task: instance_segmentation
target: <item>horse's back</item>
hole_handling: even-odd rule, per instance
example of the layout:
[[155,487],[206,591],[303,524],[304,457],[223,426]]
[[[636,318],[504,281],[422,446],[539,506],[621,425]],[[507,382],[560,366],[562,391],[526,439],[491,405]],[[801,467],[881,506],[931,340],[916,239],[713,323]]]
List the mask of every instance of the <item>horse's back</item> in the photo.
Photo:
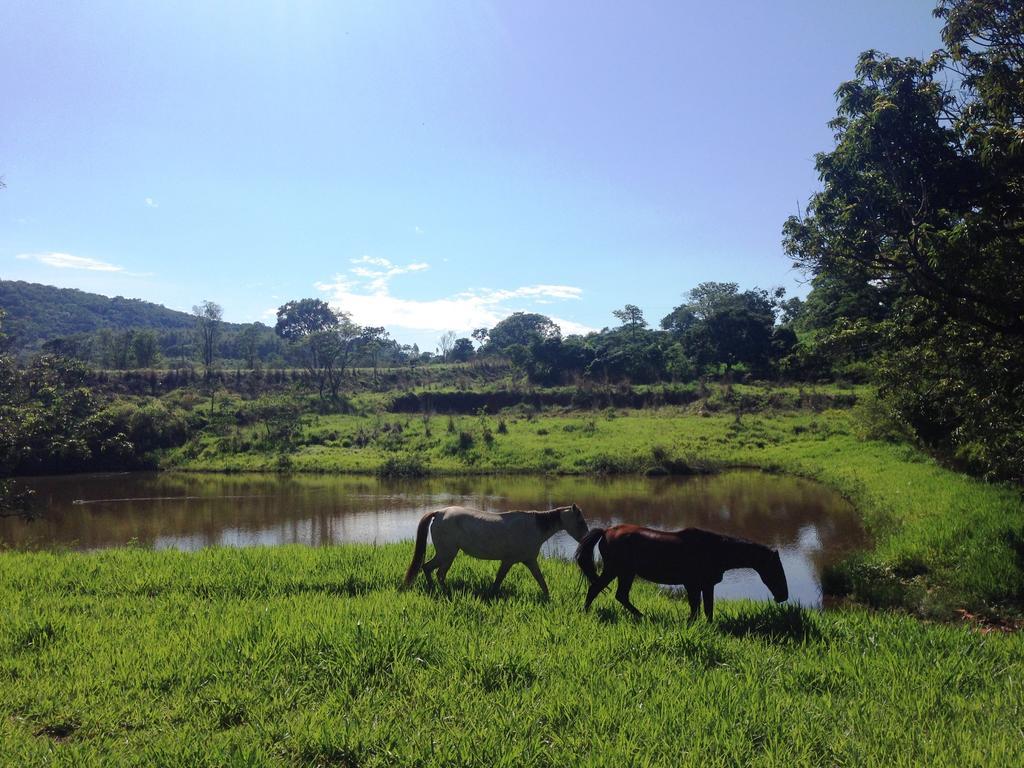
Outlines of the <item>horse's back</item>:
[[535,519],[531,513],[523,512],[496,513],[464,507],[453,507],[439,509],[433,522],[432,535],[436,546],[462,549],[472,556],[483,559],[515,559],[536,557],[540,544]]
[[663,584],[684,583],[695,580],[703,580],[714,568],[712,551],[716,549],[717,534],[695,528],[667,531],[629,524],[624,524],[608,528],[599,548],[605,561],[614,567],[623,568],[636,573],[640,577]]
[[435,524],[438,522],[463,520],[479,520],[487,522],[499,522],[502,516],[500,513],[495,513],[468,507],[456,506],[448,506],[437,511],[435,519]]
[[686,548],[716,548],[730,541],[736,541],[730,537],[700,528],[688,528],[676,530],[663,530],[631,524],[621,524],[607,529],[605,533],[605,539],[609,541],[654,542],[671,546],[680,546]]

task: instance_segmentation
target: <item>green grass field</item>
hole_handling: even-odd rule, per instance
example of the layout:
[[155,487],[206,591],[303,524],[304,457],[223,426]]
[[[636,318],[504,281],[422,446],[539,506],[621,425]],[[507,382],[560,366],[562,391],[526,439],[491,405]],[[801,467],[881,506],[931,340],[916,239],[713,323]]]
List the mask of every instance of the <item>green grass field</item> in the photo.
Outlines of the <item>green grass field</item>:
[[422,582],[405,593],[396,589],[412,548],[396,544],[385,547],[215,549],[189,554],[128,549],[89,554],[3,553],[0,557],[0,765],[564,766],[725,765],[1020,765],[1024,759],[1024,638],[855,609],[820,613],[765,604],[723,603],[715,624],[686,625],[687,605],[646,584],[636,586],[633,598],[649,618],[632,622],[606,591],[585,616],[578,573],[566,562],[543,562],[554,600],[542,603],[527,571],[514,568],[499,599],[481,599],[495,565],[461,558],[450,573],[451,599],[427,592]]

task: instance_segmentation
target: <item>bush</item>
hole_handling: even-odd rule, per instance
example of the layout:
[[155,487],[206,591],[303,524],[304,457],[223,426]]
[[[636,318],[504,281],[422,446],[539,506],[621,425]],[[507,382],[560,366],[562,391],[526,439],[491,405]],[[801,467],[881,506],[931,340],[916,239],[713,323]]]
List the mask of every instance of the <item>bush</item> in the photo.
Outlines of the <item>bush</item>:
[[416,478],[428,476],[429,471],[425,464],[417,457],[409,455],[410,456],[389,457],[378,467],[377,475],[381,477],[394,478]]

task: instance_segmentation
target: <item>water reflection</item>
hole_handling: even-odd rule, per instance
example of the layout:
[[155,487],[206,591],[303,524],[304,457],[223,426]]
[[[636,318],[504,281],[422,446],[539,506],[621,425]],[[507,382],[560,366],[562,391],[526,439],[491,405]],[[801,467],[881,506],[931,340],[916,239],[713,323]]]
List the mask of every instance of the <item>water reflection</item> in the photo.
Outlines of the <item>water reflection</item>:
[[[86,550],[136,543],[157,548],[191,550],[208,546],[253,546],[292,543],[323,545],[345,542],[380,543],[413,538],[420,514],[452,503],[492,510],[544,509],[574,502],[582,507],[592,527],[627,521],[667,529],[695,526],[753,539],[780,549],[789,580],[791,597],[806,605],[819,605],[821,569],[845,552],[864,545],[864,535],[852,507],[825,487],[795,478],[742,471],[700,478],[476,477],[438,478],[416,481],[393,481],[367,477],[161,474],[147,473],[33,478],[25,482],[36,490],[45,515],[36,521],[0,520],[0,545],[17,548],[68,548]],[[715,593],[723,597],[768,597],[756,574],[741,571],[730,574]],[[546,544],[544,554],[568,557],[576,543],[561,533]]]

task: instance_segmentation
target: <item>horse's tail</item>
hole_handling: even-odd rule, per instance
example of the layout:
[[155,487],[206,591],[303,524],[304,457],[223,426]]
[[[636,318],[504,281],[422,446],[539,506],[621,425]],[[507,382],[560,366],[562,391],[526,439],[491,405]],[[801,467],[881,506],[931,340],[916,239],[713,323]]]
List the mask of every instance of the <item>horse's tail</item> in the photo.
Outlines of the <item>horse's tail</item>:
[[605,536],[605,529],[599,528],[591,528],[580,541],[574,555],[574,560],[590,583],[596,583],[598,576],[594,556],[594,546]]
[[425,514],[421,519],[418,525],[413,557],[412,561],[406,573],[403,585],[403,587],[408,587],[416,577],[423,563],[426,547],[427,534],[433,518],[440,512],[436,511]]

